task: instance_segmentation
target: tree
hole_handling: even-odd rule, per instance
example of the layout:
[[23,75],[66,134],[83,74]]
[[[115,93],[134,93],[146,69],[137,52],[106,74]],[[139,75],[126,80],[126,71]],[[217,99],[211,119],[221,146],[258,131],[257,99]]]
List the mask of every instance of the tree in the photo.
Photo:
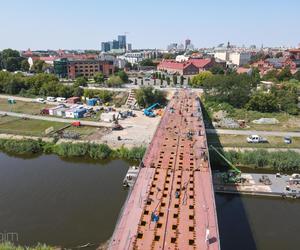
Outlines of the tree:
[[220,65],[217,64],[213,66],[210,70],[213,74],[222,74],[223,75],[225,73],[224,68]]
[[28,59],[24,59],[23,61],[22,59],[21,66],[21,70],[24,72],[28,72],[30,68],[30,66],[27,60]]
[[140,62],[140,66],[155,66],[156,64],[150,59],[145,59]]
[[118,75],[119,77],[122,81],[123,83],[127,83],[128,81],[128,76],[125,71],[120,71],[117,73],[117,77]]
[[278,70],[274,69],[269,71],[263,76],[263,80],[272,81],[277,81],[277,78]]
[[18,51],[10,49],[6,49],[1,52],[1,68],[3,68],[10,72],[12,72],[17,71],[21,69],[21,62],[23,59]]
[[75,80],[74,87],[85,86],[87,86],[87,82],[88,82],[87,78],[83,76],[79,76],[81,77],[77,77]]
[[167,84],[169,87],[171,80],[169,76],[166,78]]
[[161,105],[165,105],[166,103],[166,98],[165,93],[159,90],[157,90],[152,87],[140,87],[136,92],[136,98],[138,105],[145,108],[155,103],[159,103]]
[[287,81],[291,79],[292,78],[292,74],[289,66],[287,66],[283,68],[277,75],[277,79],[280,81]]
[[177,75],[173,75],[173,84],[176,85],[177,85],[177,81],[178,81]]
[[279,110],[278,102],[276,97],[274,94],[270,93],[256,92],[256,93],[252,95],[249,101],[246,105],[246,109],[255,111],[264,112],[275,112]]
[[104,83],[104,77],[103,73],[99,73],[101,72],[97,73],[94,75],[94,81],[97,83],[101,83],[99,84]]
[[294,78],[299,81],[300,81],[300,70],[299,70],[294,74]]
[[46,68],[46,63],[44,61],[40,60],[35,60],[33,63],[32,70],[36,73],[40,73],[44,72],[45,66]]
[[75,96],[80,97],[84,95],[84,89],[80,87],[75,87],[73,91],[73,96]]
[[119,77],[121,76],[112,76],[108,79],[107,83],[108,87],[121,87],[123,83],[123,80]]
[[278,58],[283,57],[283,53],[281,52],[277,52],[279,53],[276,53],[275,57]]
[[202,84],[204,89],[205,97],[208,101],[212,101],[220,103],[224,102],[229,104],[237,108],[243,107],[249,101],[253,83],[251,77],[246,74],[231,74],[229,75],[214,75],[205,79]]
[[202,72],[201,72],[197,75],[192,78],[191,83],[190,85],[195,88],[202,86],[203,82],[207,79],[213,76],[213,74],[209,71],[204,71]]

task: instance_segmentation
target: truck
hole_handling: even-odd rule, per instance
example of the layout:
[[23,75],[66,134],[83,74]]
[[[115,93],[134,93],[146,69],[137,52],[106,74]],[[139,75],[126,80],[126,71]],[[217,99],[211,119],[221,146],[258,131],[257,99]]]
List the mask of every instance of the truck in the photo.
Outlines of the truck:
[[268,141],[267,139],[262,137],[258,135],[249,135],[251,136],[247,137],[247,142],[250,143],[267,143]]

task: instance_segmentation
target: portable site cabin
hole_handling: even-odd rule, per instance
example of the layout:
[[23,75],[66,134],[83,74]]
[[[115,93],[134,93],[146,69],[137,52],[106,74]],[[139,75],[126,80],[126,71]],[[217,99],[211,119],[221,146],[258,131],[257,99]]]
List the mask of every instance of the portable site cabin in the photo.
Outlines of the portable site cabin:
[[70,104],[75,104],[81,101],[81,98],[79,97],[71,97],[67,99],[66,102]]
[[90,98],[92,99],[88,99],[86,103],[87,103],[88,106],[95,106],[96,105],[98,100],[95,98]]
[[52,107],[54,108],[49,108],[49,115],[54,116],[58,115],[57,114],[57,110],[61,109],[63,107],[59,105],[60,106]]
[[88,111],[84,108],[79,108],[81,109],[76,109],[74,112],[74,118],[83,118],[85,113]]
[[77,108],[70,108],[72,109],[67,109],[65,112],[65,117],[70,118],[74,118],[74,113],[76,109]]
[[59,108],[61,109],[56,110],[56,115],[62,117],[66,116],[65,115],[65,111],[68,109],[64,107]]
[[110,112],[108,113],[102,113],[100,119],[105,122],[111,122],[115,120],[118,115],[118,113],[114,112]]

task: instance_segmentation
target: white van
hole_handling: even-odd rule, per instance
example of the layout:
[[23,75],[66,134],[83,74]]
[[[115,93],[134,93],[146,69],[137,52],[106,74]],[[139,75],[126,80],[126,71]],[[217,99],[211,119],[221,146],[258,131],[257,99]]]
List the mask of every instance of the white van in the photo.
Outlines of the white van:
[[49,102],[55,102],[56,100],[56,98],[54,97],[48,97],[45,99]]
[[44,105],[45,101],[43,98],[38,98],[34,101],[38,103],[43,103]]
[[57,97],[56,100],[57,102],[61,103],[65,103],[66,102],[66,98],[61,97]]

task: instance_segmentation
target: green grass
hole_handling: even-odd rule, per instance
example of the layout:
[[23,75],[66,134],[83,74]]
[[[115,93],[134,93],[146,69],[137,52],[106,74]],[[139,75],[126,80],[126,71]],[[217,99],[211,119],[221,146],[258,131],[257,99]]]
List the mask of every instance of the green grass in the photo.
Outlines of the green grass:
[[[290,115],[286,113],[282,112],[272,113],[263,113],[255,111],[251,111],[243,109],[237,109],[225,104],[218,105],[214,103],[205,104],[209,117],[205,116],[204,119],[207,121],[212,118],[214,111],[224,110],[227,112],[227,116],[236,120],[245,120],[247,126],[245,129],[257,130],[274,131],[286,131],[295,132],[300,131],[300,115]],[[274,118],[278,120],[280,124],[271,125],[259,124],[255,124],[251,122],[261,118]]]
[[0,133],[14,134],[16,135],[37,136],[45,136],[45,130],[48,128],[53,127],[55,131],[56,130],[62,128],[67,125],[65,123],[53,122],[49,121],[33,120],[25,120],[21,118],[17,118],[11,117],[5,116],[7,117],[1,117],[0,120]]
[[268,139],[269,143],[247,143],[246,141],[246,137],[248,136],[240,135],[222,135],[208,134],[207,139],[208,139],[208,143],[214,146],[219,146],[219,142],[220,142],[222,147],[228,147],[259,148],[300,148],[300,138],[296,137],[292,138],[292,144],[285,144],[283,140],[283,137],[267,136],[266,138]]
[[70,127],[65,129],[64,131],[69,132],[77,133],[81,135],[82,137],[91,135],[92,134],[94,133],[99,129],[95,127],[83,126],[79,126],[81,127]]
[[38,244],[37,246],[33,247],[29,247],[15,246],[14,244],[7,242],[5,243],[1,243],[0,246],[0,250],[26,250],[24,249],[29,250],[53,250],[56,248],[48,246],[47,246],[43,244]]
[[6,99],[4,99],[0,98],[0,109],[1,111],[5,111],[12,112],[29,114],[34,115],[39,115],[41,110],[45,108],[52,107],[51,105],[37,103],[29,102],[16,101],[16,104],[8,104]]

